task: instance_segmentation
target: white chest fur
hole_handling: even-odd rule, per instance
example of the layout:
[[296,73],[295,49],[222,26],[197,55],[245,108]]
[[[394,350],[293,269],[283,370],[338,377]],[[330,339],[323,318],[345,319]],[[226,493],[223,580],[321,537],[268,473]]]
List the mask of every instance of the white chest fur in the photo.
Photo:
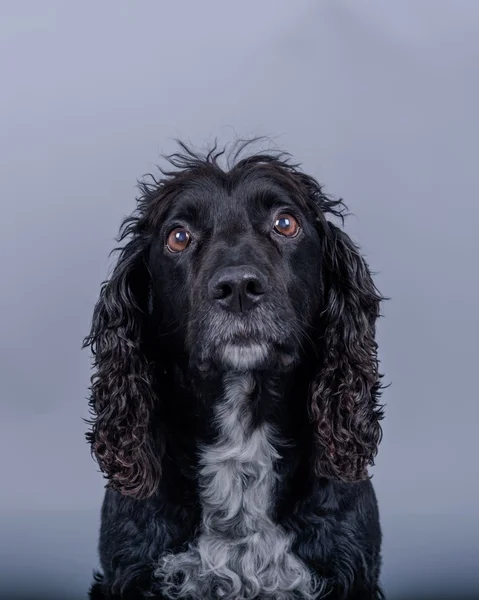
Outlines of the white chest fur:
[[175,600],[181,598],[235,600],[251,600],[258,597],[279,600],[318,598],[319,592],[309,570],[291,551],[292,537],[273,522],[270,515],[271,501],[276,481],[275,462],[280,458],[274,446],[274,431],[266,423],[256,428],[252,427],[251,398],[255,383],[248,373],[226,378],[224,398],[217,408],[216,416],[219,429],[218,439],[213,445],[202,448],[199,479],[202,508],[202,527],[199,537],[186,552],[162,556],[156,574],[162,584],[162,591],[166,596]]

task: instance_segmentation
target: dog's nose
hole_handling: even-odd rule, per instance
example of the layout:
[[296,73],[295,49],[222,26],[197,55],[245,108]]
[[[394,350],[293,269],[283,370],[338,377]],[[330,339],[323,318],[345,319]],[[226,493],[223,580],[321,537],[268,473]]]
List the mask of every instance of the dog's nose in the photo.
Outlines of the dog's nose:
[[245,266],[225,267],[216,273],[211,279],[208,286],[210,298],[219,304],[225,309],[237,313],[244,312],[254,307],[262,298],[267,290],[267,279],[259,270],[253,267]]

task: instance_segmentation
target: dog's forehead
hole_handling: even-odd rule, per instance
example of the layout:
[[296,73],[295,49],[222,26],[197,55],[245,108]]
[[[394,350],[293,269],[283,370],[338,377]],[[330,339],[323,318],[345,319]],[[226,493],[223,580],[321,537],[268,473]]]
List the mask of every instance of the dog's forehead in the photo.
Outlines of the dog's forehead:
[[176,198],[171,214],[212,229],[236,229],[249,228],[253,222],[259,220],[275,208],[281,206],[296,205],[294,199],[279,185],[264,178],[251,178],[237,182],[233,185],[226,181],[220,181],[208,178],[197,182],[191,188],[186,190]]

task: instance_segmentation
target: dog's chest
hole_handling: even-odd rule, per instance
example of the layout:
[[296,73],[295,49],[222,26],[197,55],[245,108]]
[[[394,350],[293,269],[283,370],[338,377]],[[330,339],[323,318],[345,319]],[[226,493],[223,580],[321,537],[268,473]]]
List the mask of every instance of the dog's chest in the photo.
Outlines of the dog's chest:
[[277,477],[274,465],[280,458],[275,446],[275,432],[269,424],[253,425],[251,398],[255,383],[249,374],[226,378],[224,398],[218,405],[216,412],[218,435],[214,443],[201,450],[199,476],[202,522],[199,536],[185,553],[163,556],[156,574],[162,582],[162,593],[171,598],[220,598],[224,600],[251,600],[258,597],[282,600],[293,598],[313,599],[314,583],[308,568],[291,552],[292,536],[280,528],[271,518],[272,501]]
[[280,458],[273,444],[273,432],[270,426],[266,424],[254,427],[252,423],[251,396],[255,385],[250,375],[244,375],[228,379],[225,383],[225,391],[224,402],[218,406],[216,413],[218,436],[214,444],[203,449],[201,456],[199,478],[203,517],[203,528],[211,533],[226,534],[233,538],[244,537],[244,543],[248,543],[247,536],[262,530],[266,524],[270,524],[270,514],[273,489],[276,481],[275,462]]

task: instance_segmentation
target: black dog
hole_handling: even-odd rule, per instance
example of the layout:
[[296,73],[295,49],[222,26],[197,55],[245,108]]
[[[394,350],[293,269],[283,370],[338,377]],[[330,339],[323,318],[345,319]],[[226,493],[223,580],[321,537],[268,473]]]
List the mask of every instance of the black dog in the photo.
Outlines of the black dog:
[[90,592],[90,598],[146,598],[242,600],[375,599],[383,597],[379,585],[381,532],[375,495],[366,469],[374,460],[381,434],[380,379],[374,328],[382,299],[356,246],[328,217],[343,215],[344,205],[325,196],[316,180],[302,172],[283,155],[265,154],[238,159],[226,171],[219,166],[220,151],[199,157],[182,144],[182,153],[168,157],[173,169],[143,186],[136,212],[122,226],[120,240],[127,239],[110,280],[103,285],[86,343],[94,354],[91,407],[94,416],[88,438],[100,466],[109,481],[103,506],[99,549],[102,571]]

